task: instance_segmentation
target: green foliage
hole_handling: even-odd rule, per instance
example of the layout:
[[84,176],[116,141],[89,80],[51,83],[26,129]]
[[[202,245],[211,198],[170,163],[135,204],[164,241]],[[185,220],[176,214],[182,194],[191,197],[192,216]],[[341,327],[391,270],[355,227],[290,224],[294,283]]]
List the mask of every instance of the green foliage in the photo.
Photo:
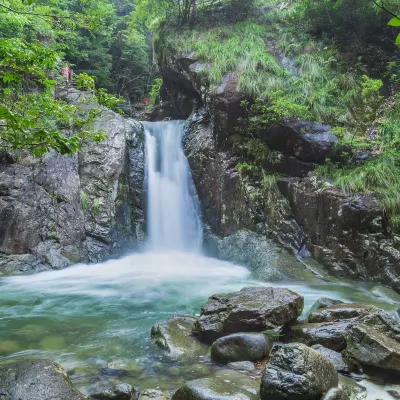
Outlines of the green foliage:
[[149,99],[150,101],[148,107],[149,108],[153,107],[155,104],[159,95],[159,91],[162,85],[163,81],[163,79],[161,78],[156,78],[151,88],[149,95]]
[[102,204],[102,203],[101,199],[95,198],[97,199],[94,199],[91,209],[94,215],[95,215],[99,214]]
[[88,207],[88,201],[86,192],[82,191],[80,191],[80,201],[81,209],[84,215],[87,211]]

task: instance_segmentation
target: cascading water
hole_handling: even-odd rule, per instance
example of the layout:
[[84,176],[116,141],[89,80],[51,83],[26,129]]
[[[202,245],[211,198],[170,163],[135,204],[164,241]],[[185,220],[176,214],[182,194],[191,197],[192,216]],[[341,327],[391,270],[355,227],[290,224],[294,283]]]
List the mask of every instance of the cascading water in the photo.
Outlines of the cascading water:
[[199,251],[202,244],[202,229],[199,204],[187,159],[183,151],[182,140],[184,121],[168,121],[168,122],[145,123],[146,155],[147,210],[148,245],[151,250]]

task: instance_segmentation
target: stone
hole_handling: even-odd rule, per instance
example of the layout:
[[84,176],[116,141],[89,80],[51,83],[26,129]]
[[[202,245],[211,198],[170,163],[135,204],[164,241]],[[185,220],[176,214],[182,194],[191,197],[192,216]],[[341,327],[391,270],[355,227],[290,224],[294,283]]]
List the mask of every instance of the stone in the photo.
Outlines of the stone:
[[335,323],[308,323],[300,322],[287,327],[285,331],[285,340],[289,342],[298,342],[303,343],[309,346],[317,345],[318,344],[335,351],[340,352],[346,348],[346,342],[344,336],[345,329],[350,325],[351,321],[342,321]]
[[31,400],[35,399],[46,400],[84,400],[85,396],[75,389],[68,377],[67,373],[60,365],[48,360],[31,360],[27,361],[19,361],[4,365],[0,367],[0,398],[3,400]]
[[338,374],[333,364],[319,353],[311,348],[302,344],[294,343],[282,347],[274,356],[272,360],[267,366],[262,377],[261,386],[261,400],[318,400],[330,389],[338,386]]
[[343,389],[339,388],[333,388],[329,390],[321,400],[349,400],[349,396],[347,394]]
[[391,303],[400,303],[400,294],[399,294],[388,287],[384,286],[381,286],[377,285],[372,288],[371,291],[375,296],[382,298]]
[[205,378],[187,382],[179,389],[175,393],[172,397],[172,400],[255,400],[259,400],[259,385],[256,380],[243,374],[233,371],[228,370],[226,371],[222,370],[217,372],[213,378]]
[[347,374],[351,371],[350,370],[349,366],[345,363],[342,357],[341,353],[332,350],[324,347],[320,345],[314,345],[310,347],[317,351],[323,356],[327,359],[332,362],[338,372]]
[[321,297],[312,305],[309,311],[309,315],[310,314],[314,311],[327,307],[338,304],[342,304],[344,302],[343,301],[326,297]]
[[147,390],[141,391],[139,396],[138,400],[168,400],[168,399],[162,392],[158,390],[149,389]]
[[253,363],[248,361],[243,361],[239,362],[232,362],[228,363],[228,366],[233,369],[238,371],[247,372],[252,372],[256,370],[256,369]]
[[367,392],[366,388],[360,385],[355,381],[349,377],[343,375],[339,375],[339,388],[343,389],[343,390],[347,395],[350,399],[362,399],[367,397]]
[[112,387],[108,389],[103,392],[90,394],[89,396],[89,400],[131,400],[133,395],[135,394],[135,389],[131,385],[123,383]]
[[272,329],[295,322],[302,312],[304,304],[304,298],[300,295],[284,288],[262,287],[246,287],[239,291],[229,294],[218,294],[211,296],[205,306],[202,308],[200,317],[196,323],[194,329],[195,334],[203,341],[210,344],[220,337],[233,333],[242,332],[260,332],[264,330]]
[[188,315],[178,315],[170,318],[167,322],[154,325],[151,330],[152,342],[167,352],[169,356],[175,359],[184,357],[186,358],[203,356],[207,354],[209,347],[200,341],[193,335],[193,330],[198,318]]
[[379,312],[379,310],[374,306],[369,305],[355,304],[344,303],[342,304],[338,304],[323,308],[312,312],[308,317],[308,321],[311,323],[332,322],[336,322],[349,319],[360,318]]
[[261,333],[236,333],[216,339],[211,348],[211,356],[214,361],[226,362],[249,361],[253,361],[253,362],[262,360],[269,356],[273,342],[265,335]]

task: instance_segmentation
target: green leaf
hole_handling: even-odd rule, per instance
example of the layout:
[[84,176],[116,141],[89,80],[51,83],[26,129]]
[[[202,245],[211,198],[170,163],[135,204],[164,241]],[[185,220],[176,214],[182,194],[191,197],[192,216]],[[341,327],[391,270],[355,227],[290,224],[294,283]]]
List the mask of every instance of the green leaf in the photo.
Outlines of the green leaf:
[[395,44],[398,45],[400,45],[400,34],[399,34],[396,39],[396,40]]
[[393,18],[389,21],[388,25],[391,26],[400,27],[400,15],[398,16]]

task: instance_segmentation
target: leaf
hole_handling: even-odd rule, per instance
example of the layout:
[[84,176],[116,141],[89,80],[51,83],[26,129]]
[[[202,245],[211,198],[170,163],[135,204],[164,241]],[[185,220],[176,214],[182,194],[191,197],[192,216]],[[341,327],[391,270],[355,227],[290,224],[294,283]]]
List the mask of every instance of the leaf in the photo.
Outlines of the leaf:
[[398,45],[400,45],[400,34],[399,34],[396,39],[396,40],[395,44]]
[[395,17],[390,20],[388,24],[389,26],[400,27],[400,15],[396,17]]

